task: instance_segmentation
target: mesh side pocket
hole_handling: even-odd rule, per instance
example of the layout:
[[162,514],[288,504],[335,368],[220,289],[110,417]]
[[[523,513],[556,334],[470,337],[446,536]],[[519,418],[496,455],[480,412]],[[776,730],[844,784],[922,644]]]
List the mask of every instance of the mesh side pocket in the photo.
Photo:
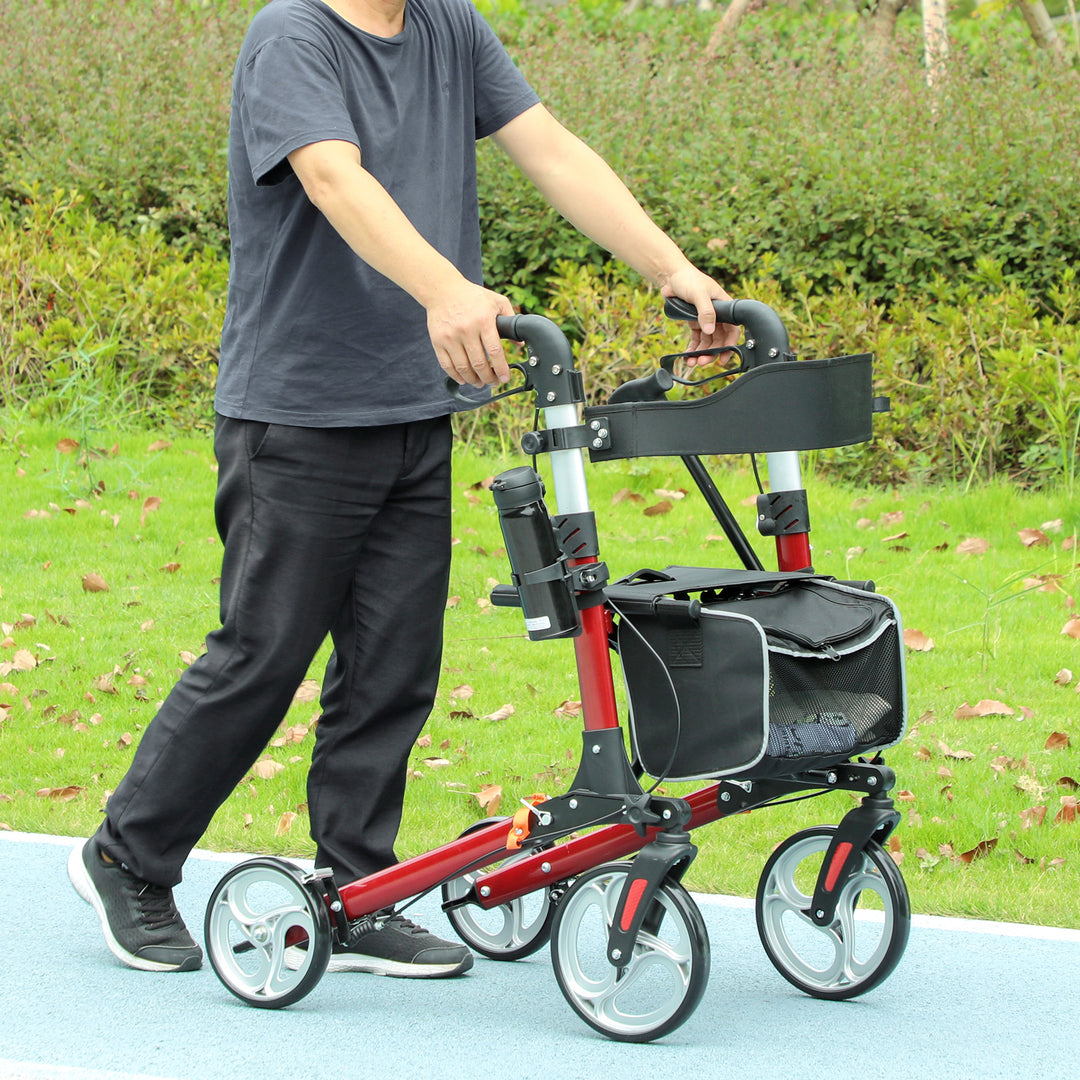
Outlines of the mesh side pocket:
[[774,651],[770,651],[770,722],[776,724],[848,724],[854,731],[853,751],[859,752],[894,742],[902,732],[904,715],[903,690],[897,658],[899,650],[898,629],[895,624],[888,627],[868,646],[835,659],[792,656]]

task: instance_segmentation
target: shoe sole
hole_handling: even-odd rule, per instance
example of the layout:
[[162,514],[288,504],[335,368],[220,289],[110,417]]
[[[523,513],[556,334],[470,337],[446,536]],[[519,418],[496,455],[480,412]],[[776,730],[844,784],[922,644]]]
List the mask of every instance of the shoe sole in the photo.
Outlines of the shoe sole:
[[115,938],[110,928],[103,904],[83,861],[84,844],[72,849],[67,862],[67,870],[69,878],[79,896],[93,907],[98,916],[107,946],[112,954],[125,965],[138,970],[158,972],[170,972],[198,970],[201,966],[201,957],[188,957],[179,964],[170,964],[144,959],[128,952]]
[[[468,954],[456,964],[417,964],[343,954],[331,955],[326,972],[350,972],[371,974],[385,977],[427,979],[451,977],[468,971],[473,965],[473,956]],[[306,951],[293,947],[286,950],[285,965],[294,970],[298,969],[306,958]]]

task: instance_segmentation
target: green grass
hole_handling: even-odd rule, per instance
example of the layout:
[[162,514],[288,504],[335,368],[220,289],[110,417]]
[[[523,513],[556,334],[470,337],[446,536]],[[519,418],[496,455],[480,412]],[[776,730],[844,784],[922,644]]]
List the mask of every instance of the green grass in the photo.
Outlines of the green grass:
[[[886,758],[898,773],[903,819],[893,841],[917,911],[1079,927],[1080,822],[1055,819],[1077,795],[1067,778],[1080,779],[1080,641],[1062,633],[1078,591],[1077,500],[1051,490],[1029,495],[1011,487],[855,491],[809,477],[816,568],[839,577],[871,578],[900,605],[906,627],[933,638],[932,650],[907,652],[911,732]],[[0,425],[0,508],[6,528],[0,572],[0,826],[82,836],[92,830],[155,707],[216,621],[219,550],[212,519],[213,457],[208,437],[164,436],[152,432],[117,435],[13,421]],[[446,840],[486,813],[477,796],[497,784],[504,814],[535,790],[556,794],[573,775],[581,735],[571,702],[579,698],[569,643],[528,643],[517,611],[487,606],[490,583],[508,579],[497,518],[482,481],[506,465],[461,446],[455,466],[455,557],[443,681],[425,738],[413,756],[400,855],[415,854]],[[731,555],[699,498],[662,495],[689,486],[677,460],[599,466],[589,471],[605,557],[617,575],[651,564],[730,565]],[[309,855],[303,789],[318,701],[297,700],[267,757],[282,767],[268,779],[251,774],[222,807],[203,843],[211,848]],[[750,895],[770,848],[803,825],[840,820],[852,797],[839,794],[720,822],[694,837],[702,850],[687,879],[693,889]],[[743,468],[720,468],[718,482],[747,526],[754,480]],[[986,700],[1004,702],[1013,714],[958,719],[957,709]],[[994,850],[967,863],[955,857],[993,839]],[[1027,547],[1019,535],[1024,529],[1043,529],[1047,543]],[[961,542],[972,538],[990,543],[983,554],[962,554]],[[109,591],[86,591],[83,578],[100,574]],[[650,517],[642,511],[667,497],[672,510]],[[1046,748],[1054,732],[1067,736],[1068,746]],[[83,444],[71,453],[57,449],[62,438]],[[1041,824],[1031,823],[1037,807],[1047,807]],[[309,675],[318,681],[325,650]],[[754,539],[765,559],[771,542]],[[512,716],[489,720],[510,704]],[[625,488],[642,499],[615,498]]]

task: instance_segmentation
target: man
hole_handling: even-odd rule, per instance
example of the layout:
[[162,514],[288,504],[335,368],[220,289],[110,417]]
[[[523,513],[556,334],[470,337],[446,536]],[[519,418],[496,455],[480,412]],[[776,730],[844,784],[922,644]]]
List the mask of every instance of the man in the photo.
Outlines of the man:
[[[153,970],[195,970],[203,957],[175,908],[171,890],[194,843],[273,735],[322,640],[333,638],[308,786],[308,806],[319,866],[331,866],[340,884],[393,864],[409,752],[428,714],[437,688],[450,551],[450,412],[443,373],[476,390],[508,380],[509,370],[494,318],[513,311],[506,297],[482,288],[474,142],[489,135],[567,219],[671,295],[680,295],[700,311],[694,345],[731,343],[734,328],[716,327],[711,300],[727,298],[653,223],[607,165],[551,117],[468,0],[274,0],[255,15],[234,75],[229,198],[232,259],[216,401],[219,478],[215,509],[224,548],[220,627],[207,638],[207,652],[185,672],[148,728],[95,836],[71,855],[68,871],[79,893],[96,907],[111,952],[131,967]],[[389,912],[376,928],[337,948],[330,967],[416,978],[458,974],[473,964],[469,952]]]

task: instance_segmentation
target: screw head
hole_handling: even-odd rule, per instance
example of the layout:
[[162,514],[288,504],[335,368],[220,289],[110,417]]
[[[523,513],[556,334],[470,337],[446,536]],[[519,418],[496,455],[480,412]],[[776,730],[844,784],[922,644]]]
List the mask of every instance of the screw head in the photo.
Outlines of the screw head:
[[824,910],[818,909],[815,914],[818,919],[824,918]]
[[592,444],[593,448],[599,449],[603,447],[603,441],[601,438],[597,438],[592,440]]
[[556,398],[557,394],[553,391],[549,391],[546,395],[546,401],[553,402]]
[[542,872],[546,874],[551,872],[551,864],[547,862],[541,863],[541,868]]
[[611,952],[611,959],[616,961],[620,959],[622,954],[621,950],[618,948],[614,948]]
[[729,802],[731,799],[731,795],[728,791],[723,791],[720,795],[720,800],[723,802]]
[[489,886],[485,885],[481,887],[480,892],[481,896],[486,897],[490,895],[491,890]]

